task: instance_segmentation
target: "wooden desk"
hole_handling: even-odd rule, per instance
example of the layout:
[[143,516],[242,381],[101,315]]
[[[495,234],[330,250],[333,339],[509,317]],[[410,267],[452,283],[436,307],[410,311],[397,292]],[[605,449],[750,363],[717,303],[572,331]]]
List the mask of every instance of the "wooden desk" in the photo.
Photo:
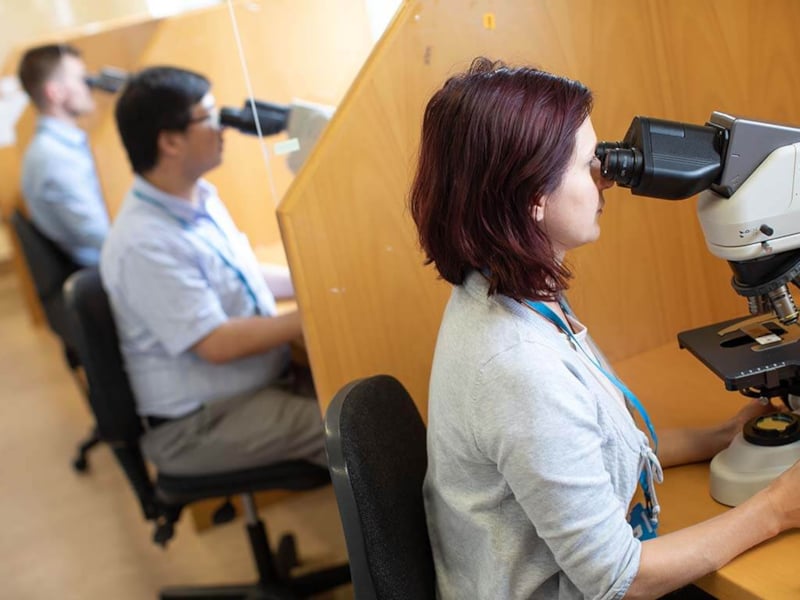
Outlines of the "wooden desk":
[[[657,430],[661,427],[693,425],[701,426],[713,424],[735,413],[746,400],[738,394],[725,391],[723,383],[687,351],[679,349],[676,342],[619,362],[614,365],[618,374],[642,401],[649,413]],[[705,590],[721,599],[744,600],[763,598],[779,600],[800,598],[800,579],[797,562],[800,555],[800,530],[783,534],[752,549],[734,560],[720,570],[695,582]],[[711,499],[708,489],[708,463],[702,463],[665,470],[664,484],[657,488],[662,510],[661,533],[667,533],[712,517],[729,509]]]

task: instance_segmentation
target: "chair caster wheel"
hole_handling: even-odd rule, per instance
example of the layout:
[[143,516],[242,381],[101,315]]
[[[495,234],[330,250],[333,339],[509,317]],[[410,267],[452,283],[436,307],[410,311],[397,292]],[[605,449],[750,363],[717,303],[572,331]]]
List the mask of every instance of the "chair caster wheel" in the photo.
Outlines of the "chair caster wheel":
[[79,473],[86,473],[88,470],[88,463],[87,459],[83,456],[79,456],[73,460],[72,465],[74,470]]
[[235,518],[237,513],[236,508],[228,498],[216,509],[212,515],[212,520],[213,524],[217,525],[229,522]]

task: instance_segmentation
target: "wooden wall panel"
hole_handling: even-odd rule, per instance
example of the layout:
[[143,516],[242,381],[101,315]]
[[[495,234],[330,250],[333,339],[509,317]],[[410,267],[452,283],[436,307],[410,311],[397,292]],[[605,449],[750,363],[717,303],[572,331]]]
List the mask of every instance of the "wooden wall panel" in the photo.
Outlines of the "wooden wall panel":
[[[149,6],[146,0],[104,0],[100,2],[88,2],[84,0],[36,0],[32,2],[18,2],[8,1],[0,3],[0,65],[23,44],[35,45],[40,40],[50,40],[55,32],[70,37],[75,37],[78,32],[88,33],[100,23],[107,24],[147,14]],[[14,65],[17,57],[11,57]]]
[[[341,100],[371,50],[372,40],[363,0],[254,0],[232,4],[255,97],[288,104],[294,97],[335,106]],[[68,41],[80,49],[91,73],[107,65],[131,72],[154,64],[168,64],[196,70],[209,77],[219,104],[240,107],[247,95],[245,73],[240,60],[228,5],[224,4],[163,19],[128,18],[116,21],[89,34],[77,32],[59,34],[36,42]],[[258,139],[232,131],[226,131],[224,164],[209,175],[239,226],[258,250],[281,242],[274,209],[293,178],[284,157],[272,154],[272,144],[285,138],[285,134],[267,138],[269,157],[267,165]],[[133,177],[113,119],[115,96],[96,92],[97,110],[83,124],[89,133],[105,198],[112,218],[116,213]],[[8,215],[19,197],[18,160],[32,135],[36,115],[29,107],[17,125],[18,144],[0,154],[3,171],[12,173],[0,197],[3,213]],[[11,51],[2,71],[12,75],[26,46]],[[19,271],[20,280],[25,281],[26,273]],[[36,307],[28,303],[35,317]]]
[[[234,12],[249,73],[256,98],[288,104],[295,97],[335,106],[341,100],[369,53],[372,42],[363,0],[256,0],[234,3]],[[167,64],[197,70],[210,78],[219,104],[239,107],[247,96],[247,87],[228,8],[225,4],[162,19],[126,20],[92,34],[54,36],[53,40],[70,42],[80,48],[90,72],[108,64],[131,72],[150,65]],[[267,138],[276,199],[272,195],[268,172],[258,140],[229,130],[226,134],[225,163],[208,177],[218,186],[236,221],[256,245],[268,245],[280,240],[274,209],[293,178],[285,163],[285,156],[272,155],[271,147],[281,136]],[[133,178],[113,120],[114,96],[97,93],[98,110],[86,122],[106,199],[113,217]],[[22,153],[33,130],[36,117],[29,108],[18,124],[18,153]],[[4,71],[12,74],[25,47],[10,52]]]
[[[363,0],[262,0],[234,4],[234,12],[255,97],[261,100],[288,103],[295,97],[331,105],[338,105],[368,54],[372,45]],[[146,49],[137,56],[133,69],[159,64],[170,64],[198,71],[210,78],[218,105],[240,107],[247,96],[247,87],[227,6],[223,5],[159,21]],[[285,157],[272,154],[272,145],[286,135],[272,136],[265,141],[269,152],[268,169],[258,139],[228,129],[225,134],[225,153],[223,165],[207,176],[217,186],[234,219],[256,247],[280,241],[275,213],[276,205],[294,177],[286,166]],[[93,140],[111,213],[115,214],[132,178],[118,135],[111,109],[105,115]]]
[[[158,21],[130,18],[117,21],[107,29],[87,35],[78,35],[73,39],[69,33],[48,39],[40,39],[36,43],[48,43],[67,40],[79,48],[91,73],[104,66],[112,65],[125,69],[132,68],[138,56],[147,45]],[[0,171],[5,174],[3,192],[0,196],[0,208],[4,217],[10,215],[14,208],[22,204],[19,171],[21,158],[34,131],[36,118],[33,110],[29,105],[16,125],[16,145],[0,149]],[[98,109],[81,123],[88,133],[96,155],[109,154],[108,149],[96,144],[96,139],[102,128],[102,124],[113,109],[114,97],[106,94],[95,94]],[[19,280],[27,309],[34,323],[43,323],[43,315],[25,263],[16,251],[13,266]],[[2,73],[8,75],[16,73],[17,66],[26,46],[14,49],[9,55]],[[114,175],[100,172],[99,178],[108,197],[107,182],[116,180]],[[16,239],[13,246],[17,248]]]
[[[408,0],[361,72],[303,172],[290,189],[279,210],[279,218],[304,320],[308,349],[323,409],[339,386],[356,377],[384,371],[400,377],[426,412],[429,368],[440,318],[449,290],[423,262],[406,206],[424,105],[449,74],[465,69],[477,54],[503,59],[512,64],[530,64],[583,81],[595,91],[594,125],[600,139],[621,139],[635,114],[702,123],[717,109],[757,118],[800,123],[800,69],[795,66],[800,47],[794,24],[800,19],[800,4],[789,0],[674,0],[668,1],[518,0],[500,3],[489,0]],[[568,296],[612,361],[672,342],[679,331],[746,312],[745,304],[729,289],[728,265],[708,253],[694,213],[694,200],[674,202],[635,197],[625,190],[608,190],[601,240],[568,257],[577,277]]]

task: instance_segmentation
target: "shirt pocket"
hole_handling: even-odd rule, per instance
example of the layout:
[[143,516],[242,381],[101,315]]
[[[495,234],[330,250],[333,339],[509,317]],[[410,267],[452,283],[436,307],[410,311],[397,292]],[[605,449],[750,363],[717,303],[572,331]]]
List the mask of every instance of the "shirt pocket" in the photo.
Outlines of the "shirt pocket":
[[[236,269],[227,263],[222,255],[228,250],[215,247],[212,242],[204,240],[196,240],[199,267],[203,271],[208,286],[216,295],[224,312],[229,316],[248,316],[253,314],[251,301]],[[231,257],[225,255],[226,260],[230,261]]]

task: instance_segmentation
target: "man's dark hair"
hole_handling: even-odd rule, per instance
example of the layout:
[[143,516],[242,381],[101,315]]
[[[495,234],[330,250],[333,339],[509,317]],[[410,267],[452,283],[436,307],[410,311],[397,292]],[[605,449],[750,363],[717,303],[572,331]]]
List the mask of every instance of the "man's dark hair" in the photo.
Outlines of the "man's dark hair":
[[209,91],[211,86],[209,80],[201,74],[175,67],[160,66],[145,69],[128,80],[116,104],[115,113],[117,127],[134,172],[138,174],[145,173],[155,167],[158,161],[158,139],[161,131],[184,131],[191,123],[191,110]]
[[461,284],[470,270],[483,270],[489,279],[490,293],[500,293],[516,299],[551,299],[565,289],[571,274],[558,259],[543,228],[533,218],[533,207],[544,196],[557,190],[574,153],[576,133],[589,114],[592,106],[592,93],[581,83],[532,68],[513,68],[478,57],[467,72],[451,77],[428,103],[424,116],[417,171],[410,195],[410,211],[418,229],[420,245],[443,279],[455,285]]
[[24,90],[38,108],[42,108],[45,102],[44,91],[45,84],[51,79],[61,63],[64,56],[80,57],[81,55],[78,49],[68,44],[50,44],[32,48],[26,51],[20,62],[18,70],[18,76]]

